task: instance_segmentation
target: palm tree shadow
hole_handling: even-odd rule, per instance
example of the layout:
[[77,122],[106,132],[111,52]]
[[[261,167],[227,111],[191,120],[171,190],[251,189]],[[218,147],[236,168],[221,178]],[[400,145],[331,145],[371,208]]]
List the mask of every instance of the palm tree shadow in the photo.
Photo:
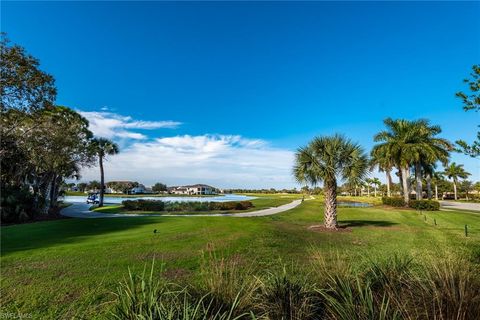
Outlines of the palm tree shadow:
[[399,224],[394,222],[381,220],[341,220],[343,221],[339,222],[339,227],[342,228],[363,227],[390,227]]

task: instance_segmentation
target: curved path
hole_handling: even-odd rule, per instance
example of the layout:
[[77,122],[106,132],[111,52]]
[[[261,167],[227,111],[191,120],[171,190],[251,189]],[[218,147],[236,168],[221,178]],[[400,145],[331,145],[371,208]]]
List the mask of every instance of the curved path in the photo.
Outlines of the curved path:
[[462,210],[475,211],[480,212],[480,203],[465,202],[445,201],[439,201],[441,205],[441,208],[447,210],[453,210],[458,209]]
[[91,205],[84,203],[75,203],[61,210],[62,215],[74,218],[110,218],[133,217],[150,216],[165,217],[236,217],[254,217],[271,215],[283,212],[294,208],[301,204],[303,200],[295,200],[287,204],[276,207],[242,213],[212,214],[178,214],[174,215],[170,214],[166,215],[146,214],[114,214],[102,213],[88,210]]

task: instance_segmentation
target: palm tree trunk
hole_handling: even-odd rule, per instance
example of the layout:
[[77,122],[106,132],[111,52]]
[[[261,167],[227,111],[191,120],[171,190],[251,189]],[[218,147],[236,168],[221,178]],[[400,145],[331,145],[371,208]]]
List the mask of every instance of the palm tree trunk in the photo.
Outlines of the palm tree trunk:
[[324,191],[325,195],[324,223],[326,229],[337,229],[337,213],[336,208],[337,204],[336,197],[336,181],[325,181]]
[[374,196],[376,199],[377,195],[377,186],[375,183],[374,188]]
[[435,184],[435,198],[438,202],[438,186],[439,185]]
[[99,207],[101,207],[103,206],[104,196],[104,174],[103,161],[103,157],[101,156],[99,156],[99,163],[101,176],[100,187],[100,192]]
[[370,185],[367,185],[367,196],[370,197]]
[[456,182],[454,179],[453,183],[454,189],[454,199],[457,200],[457,189]]
[[391,173],[390,175],[390,170],[386,170],[385,173],[386,173],[387,183],[387,197],[390,197],[391,196],[391,192],[390,190],[392,182]]
[[428,173],[426,176],[427,193],[427,196],[430,201],[432,199],[432,195],[431,180],[431,175]]
[[404,166],[406,167],[401,168],[402,188],[403,193],[405,204],[406,205],[408,205],[409,197],[408,177],[408,170],[409,170],[408,166]]
[[423,194],[422,188],[423,190],[422,180],[421,165],[419,162],[415,164],[415,169],[416,187],[416,199],[418,200],[422,200],[423,196],[422,192]]

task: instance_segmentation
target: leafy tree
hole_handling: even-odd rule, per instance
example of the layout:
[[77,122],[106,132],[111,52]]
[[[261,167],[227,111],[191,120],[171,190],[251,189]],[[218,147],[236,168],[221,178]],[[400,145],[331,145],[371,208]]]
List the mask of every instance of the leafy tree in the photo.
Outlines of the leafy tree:
[[[464,79],[464,83],[466,83],[470,92],[471,93],[457,92],[455,97],[461,98],[463,105],[464,111],[473,110],[477,112],[480,110],[480,65],[472,65],[472,72],[470,75],[470,79]],[[470,145],[466,142],[462,140],[455,141],[460,146],[460,150],[459,150],[472,157],[480,157],[480,132],[477,132],[477,139]]]
[[95,180],[91,181],[87,184],[87,188],[90,190],[100,190],[101,188],[101,183],[99,181]]
[[79,183],[78,182],[77,187],[79,190],[79,191],[83,192],[85,191],[87,187],[87,183]]
[[454,199],[457,200],[457,187],[459,179],[466,179],[469,175],[470,177],[470,173],[466,172],[461,164],[458,165],[454,162],[453,162],[445,168],[444,175],[448,177],[448,178],[452,180],[454,189]]
[[39,60],[28,54],[23,47],[16,45],[11,45],[5,33],[2,33],[0,44],[0,67],[1,71],[0,84],[0,109],[2,112],[10,109],[15,109],[22,111],[30,112],[48,107],[53,106],[56,96],[56,91],[54,78],[50,75],[39,69]]
[[461,192],[464,192],[466,197],[466,200],[469,200],[469,193],[474,190],[474,183],[471,181],[467,180],[463,180],[459,185]]
[[368,173],[368,159],[363,150],[359,145],[340,135],[315,137],[307,146],[299,148],[295,155],[295,164],[293,170],[294,176],[299,183],[304,184],[310,184],[315,186],[319,183],[323,183],[325,200],[324,217],[324,223],[326,228],[331,229],[337,229],[337,201],[336,197],[337,189],[337,177],[347,181],[351,179],[362,178]]
[[167,191],[167,185],[162,183],[156,183],[152,188],[152,190],[156,192],[160,192]]
[[91,143],[91,149],[94,154],[97,157],[100,169],[100,192],[99,207],[103,207],[104,194],[105,190],[104,175],[104,169],[103,162],[107,156],[112,155],[118,154],[119,150],[118,145],[111,141],[107,139],[103,138],[94,138]]

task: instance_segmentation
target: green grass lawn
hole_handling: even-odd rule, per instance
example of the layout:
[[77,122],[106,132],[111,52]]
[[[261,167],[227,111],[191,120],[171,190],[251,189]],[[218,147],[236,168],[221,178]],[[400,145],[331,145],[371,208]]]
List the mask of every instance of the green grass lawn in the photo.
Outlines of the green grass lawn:
[[[177,281],[194,281],[198,276],[202,252],[214,253],[218,257],[235,258],[246,268],[253,268],[259,272],[282,269],[283,264],[292,264],[300,269],[309,267],[313,251],[320,252],[326,257],[340,256],[345,260],[359,265],[363,261],[400,254],[408,254],[419,259],[433,256],[440,260],[446,254],[466,255],[472,263],[480,263],[480,215],[456,211],[434,212],[424,215],[412,210],[386,208],[379,206],[367,208],[339,208],[339,220],[341,225],[350,227],[351,232],[320,233],[307,230],[310,225],[321,223],[322,216],[321,198],[303,202],[295,209],[274,216],[251,218],[207,217],[146,217],[102,219],[70,219],[1,227],[1,304],[2,312],[30,313],[34,319],[43,318],[61,319],[81,315],[87,318],[104,318],[110,307],[116,285],[128,273],[127,269],[140,270],[155,258],[158,271],[162,266],[166,275]],[[292,198],[271,195],[261,198],[266,207],[282,198],[289,202]],[[469,228],[469,237],[464,236],[465,223]],[[437,226],[432,223],[435,217]]]

